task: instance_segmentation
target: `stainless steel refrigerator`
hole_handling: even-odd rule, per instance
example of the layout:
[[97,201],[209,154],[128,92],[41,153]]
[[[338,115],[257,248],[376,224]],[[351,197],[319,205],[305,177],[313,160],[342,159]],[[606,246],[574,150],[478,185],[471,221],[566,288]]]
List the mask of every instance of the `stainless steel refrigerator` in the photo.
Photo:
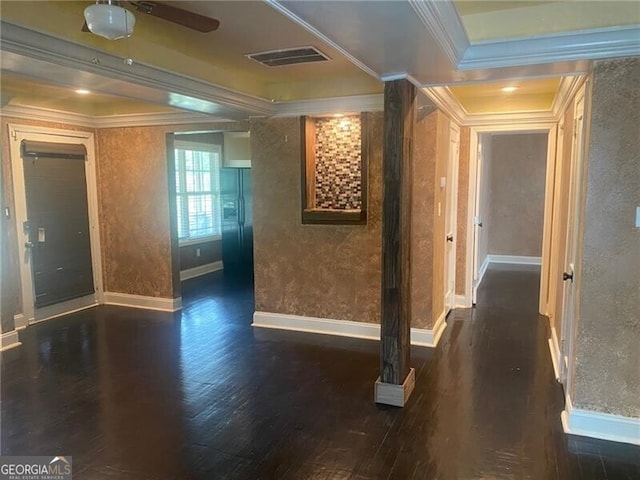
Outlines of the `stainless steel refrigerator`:
[[236,275],[253,278],[253,242],[252,189],[251,168],[221,168],[220,175],[222,210],[222,253],[225,275]]

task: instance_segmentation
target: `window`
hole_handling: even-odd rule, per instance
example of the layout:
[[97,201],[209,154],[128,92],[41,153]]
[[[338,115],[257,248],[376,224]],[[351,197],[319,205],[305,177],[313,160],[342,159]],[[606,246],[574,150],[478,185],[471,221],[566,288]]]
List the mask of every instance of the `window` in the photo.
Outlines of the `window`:
[[219,174],[221,155],[221,146],[176,140],[174,144],[175,150],[176,194],[178,237],[180,242],[203,238],[221,236],[221,230],[220,185]]

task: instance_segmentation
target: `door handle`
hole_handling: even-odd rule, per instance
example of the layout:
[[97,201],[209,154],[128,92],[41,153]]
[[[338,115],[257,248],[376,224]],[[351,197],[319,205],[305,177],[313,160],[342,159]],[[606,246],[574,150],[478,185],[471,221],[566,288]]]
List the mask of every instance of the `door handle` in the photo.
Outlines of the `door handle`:
[[573,282],[573,273],[563,272],[563,281],[570,280]]
[[479,228],[480,227],[483,227],[483,223],[481,222],[477,224]]
[[454,238],[453,235],[447,235],[446,237],[446,241],[451,242],[453,242]]
[[26,243],[25,241],[24,247],[28,249],[32,249],[34,247],[34,243],[29,241],[27,241]]

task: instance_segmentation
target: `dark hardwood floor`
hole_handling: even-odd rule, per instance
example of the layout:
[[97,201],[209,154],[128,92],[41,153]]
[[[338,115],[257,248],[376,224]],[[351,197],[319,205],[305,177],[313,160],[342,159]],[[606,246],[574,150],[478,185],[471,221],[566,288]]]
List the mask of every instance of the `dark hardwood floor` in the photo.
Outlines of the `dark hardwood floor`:
[[404,410],[373,404],[373,384],[378,375],[379,351],[378,342],[345,338],[252,328],[253,297],[252,286],[216,273],[184,283],[184,312],[171,314],[115,307],[99,307],[34,326],[20,332],[22,347],[2,353],[1,452],[5,455],[72,455],[75,480],[220,479],[640,479],[640,448],[564,435],[559,421],[564,397],[554,378],[547,345],[547,324],[537,316],[538,271],[525,267],[516,270],[490,269],[482,285],[477,309],[454,311],[437,349],[413,348],[411,365],[416,368],[416,390]]

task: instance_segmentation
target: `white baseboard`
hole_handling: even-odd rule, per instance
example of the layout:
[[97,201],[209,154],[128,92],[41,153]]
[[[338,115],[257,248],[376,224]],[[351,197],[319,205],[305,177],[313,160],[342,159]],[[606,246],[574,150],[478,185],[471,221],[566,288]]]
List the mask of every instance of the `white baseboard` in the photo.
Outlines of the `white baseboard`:
[[169,312],[174,312],[180,310],[182,307],[182,301],[181,297],[177,298],[164,298],[143,296],[112,292],[104,292],[104,304],[109,305],[124,306],[128,307]]
[[561,354],[558,341],[557,334],[555,329],[552,325],[550,328],[551,332],[550,338],[548,340],[549,347],[555,376],[556,380],[560,381],[560,372],[559,363],[558,363],[561,359]]
[[14,315],[14,325],[16,330],[19,330],[27,327],[28,323],[28,322],[25,316],[21,313],[19,314]]
[[223,262],[221,261],[214,262],[183,270],[180,273],[180,280],[182,281],[201,276],[210,273],[221,270],[223,270]]
[[489,261],[489,256],[487,255],[484,259],[481,265],[479,270],[477,279],[476,288],[478,288],[479,287],[488,268],[490,262]]
[[455,295],[455,299],[454,300],[455,304],[455,308],[470,308],[472,305],[471,299],[469,296],[465,295]]
[[[371,323],[340,320],[275,313],[256,311],[253,316],[252,326],[257,327],[278,329],[350,337],[380,341],[380,325]],[[436,347],[446,326],[444,313],[436,323],[433,330],[411,328],[411,344],[419,346]]]
[[574,409],[569,395],[567,395],[565,409],[561,415],[562,424],[565,433],[636,445],[640,445],[640,418],[636,418],[579,409]]
[[436,347],[446,327],[446,321],[445,323],[446,315],[444,311],[439,316],[432,329],[425,329],[411,328],[410,338],[411,344],[417,346]]
[[542,262],[541,257],[525,256],[503,255],[499,255],[491,254],[487,256],[487,258],[489,263],[498,264],[510,264],[533,265],[541,265]]
[[4,333],[0,337],[0,351],[5,351],[19,346],[22,344],[19,340],[18,332],[14,330]]

